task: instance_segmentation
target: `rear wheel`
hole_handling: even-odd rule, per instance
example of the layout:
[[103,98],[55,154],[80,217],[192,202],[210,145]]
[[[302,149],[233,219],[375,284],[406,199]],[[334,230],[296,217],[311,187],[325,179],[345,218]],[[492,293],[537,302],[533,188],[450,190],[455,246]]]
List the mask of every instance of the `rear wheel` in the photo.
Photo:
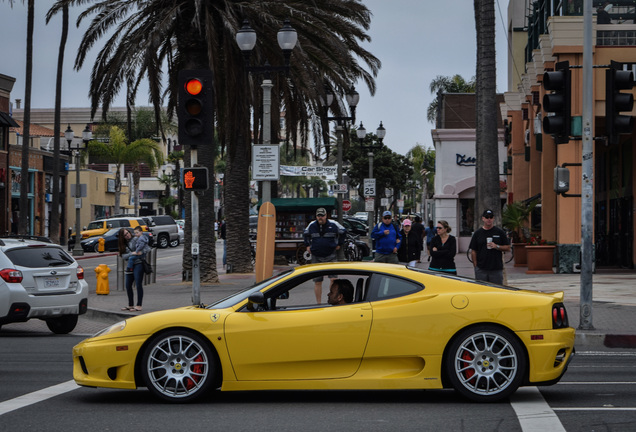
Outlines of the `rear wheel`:
[[526,373],[527,363],[522,345],[511,331],[488,325],[483,325],[464,330],[454,339],[449,349],[445,364],[449,379],[455,390],[463,396],[474,401],[483,402],[491,402],[506,398],[516,391]]
[[179,244],[179,240],[177,239],[178,240],[174,240],[169,243],[170,247],[177,247]]
[[76,327],[78,320],[78,315],[67,315],[59,317],[53,318],[49,318],[45,320],[46,324],[50,331],[56,334],[67,334],[71,332]]
[[170,242],[167,234],[161,234],[158,236],[157,243],[158,247],[161,248],[167,248]]
[[196,334],[182,329],[172,331],[155,336],[148,344],[143,354],[141,365],[141,372],[144,382],[151,393],[164,400],[172,402],[184,402],[193,400],[201,396],[213,385],[215,376],[217,372],[216,360],[210,348],[203,338]]

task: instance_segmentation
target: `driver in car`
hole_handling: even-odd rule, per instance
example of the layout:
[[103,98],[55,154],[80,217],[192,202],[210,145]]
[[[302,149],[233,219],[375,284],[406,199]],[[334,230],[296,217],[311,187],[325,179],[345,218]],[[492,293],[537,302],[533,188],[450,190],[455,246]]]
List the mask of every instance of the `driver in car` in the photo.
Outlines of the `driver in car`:
[[353,301],[354,292],[354,288],[352,284],[349,280],[343,279],[334,279],[331,284],[329,292],[327,295],[329,305],[340,305],[350,303]]

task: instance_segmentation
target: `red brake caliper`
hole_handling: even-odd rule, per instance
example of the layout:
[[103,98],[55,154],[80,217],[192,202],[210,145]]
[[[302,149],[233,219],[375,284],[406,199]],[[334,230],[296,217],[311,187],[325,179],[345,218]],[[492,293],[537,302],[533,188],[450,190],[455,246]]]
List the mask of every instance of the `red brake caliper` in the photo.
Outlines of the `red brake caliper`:
[[[196,376],[194,382],[192,378],[187,378],[186,382],[186,386],[187,390],[191,390],[201,378],[202,377]],[[193,373],[199,374],[203,372],[204,365],[200,363],[200,364],[193,365],[191,369]],[[203,361],[203,357],[204,356],[200,355],[194,359],[194,362],[201,362]]]
[[[473,358],[473,357],[469,352],[465,351],[462,355],[461,358],[467,362],[467,363],[472,362]],[[464,371],[465,376],[469,379],[473,377],[475,373],[474,369],[469,369]]]

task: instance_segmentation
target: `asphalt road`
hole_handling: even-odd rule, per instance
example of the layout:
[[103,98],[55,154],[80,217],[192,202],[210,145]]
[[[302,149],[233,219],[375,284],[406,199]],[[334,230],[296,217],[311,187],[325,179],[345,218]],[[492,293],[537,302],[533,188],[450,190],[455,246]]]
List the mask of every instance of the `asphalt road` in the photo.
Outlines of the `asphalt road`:
[[[561,382],[549,387],[520,389],[509,401],[487,405],[468,402],[452,391],[364,391],[214,392],[196,403],[188,405],[168,405],[158,401],[144,388],[134,391],[85,388],[77,387],[72,380],[71,347],[108,324],[81,317],[77,329],[71,335],[55,335],[39,320],[3,326],[0,339],[0,432],[16,430],[82,432],[89,428],[105,431],[112,430],[158,431],[169,430],[252,431],[372,431],[487,430],[524,431],[636,431],[636,350],[592,351],[578,352]],[[181,248],[160,250],[163,265],[179,268]],[[114,256],[85,262],[87,270]]]
[[550,387],[521,389],[510,401],[487,405],[468,402],[452,391],[340,391],[214,392],[196,403],[188,405],[167,405],[156,400],[144,388],[134,391],[85,388],[76,387],[72,380],[71,347],[82,339],[82,335],[53,335],[42,323],[42,328],[7,326],[0,334],[0,355],[3,360],[0,370],[0,430],[62,431],[73,432],[95,427],[102,431],[114,430],[159,431],[163,430],[292,431],[322,431],[326,430],[367,431],[487,430],[528,431],[540,424],[545,431],[633,431],[636,427],[636,382],[633,378],[636,367],[636,351],[627,351],[578,353],[561,383]]

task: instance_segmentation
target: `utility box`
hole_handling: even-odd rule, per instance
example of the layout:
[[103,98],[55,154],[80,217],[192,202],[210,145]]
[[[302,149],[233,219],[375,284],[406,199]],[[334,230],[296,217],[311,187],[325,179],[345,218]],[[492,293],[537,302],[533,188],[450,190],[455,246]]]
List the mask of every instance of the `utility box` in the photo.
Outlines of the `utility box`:
[[559,194],[567,193],[569,190],[569,180],[570,176],[569,169],[564,167],[560,167],[556,166],[554,170],[554,191]]

